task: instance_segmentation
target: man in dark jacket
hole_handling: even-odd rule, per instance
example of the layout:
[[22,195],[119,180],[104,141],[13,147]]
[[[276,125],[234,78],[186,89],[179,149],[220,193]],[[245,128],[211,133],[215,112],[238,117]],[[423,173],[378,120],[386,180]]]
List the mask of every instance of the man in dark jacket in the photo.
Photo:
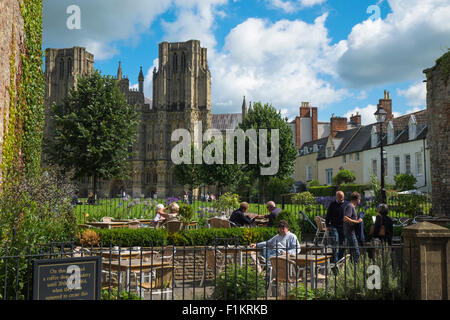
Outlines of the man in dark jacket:
[[268,203],[267,201],[266,207],[269,212],[269,214],[267,215],[258,215],[257,218],[263,218],[268,219],[267,227],[273,227],[275,224],[275,220],[277,219],[278,215],[282,210],[280,208],[276,207],[276,205],[274,201],[269,201]]
[[229,221],[235,224],[236,226],[241,227],[245,225],[249,225],[253,223],[255,219],[255,218],[252,219],[244,214],[248,211],[249,205],[247,202],[243,202],[240,204],[240,208],[232,212]]
[[331,262],[335,263],[343,257],[345,253],[344,242],[345,240],[343,227],[344,211],[346,204],[344,200],[344,193],[341,191],[337,191],[336,196],[336,200],[331,203],[328,208],[326,218],[326,226],[328,230],[330,238],[331,238],[333,247],[332,248],[333,256]]

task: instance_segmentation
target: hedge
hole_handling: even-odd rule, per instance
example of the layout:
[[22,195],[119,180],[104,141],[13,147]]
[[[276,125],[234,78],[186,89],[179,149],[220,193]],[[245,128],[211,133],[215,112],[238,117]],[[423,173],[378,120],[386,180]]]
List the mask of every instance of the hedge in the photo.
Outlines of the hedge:
[[119,229],[92,229],[99,235],[102,246],[142,246],[146,247],[153,246],[171,245],[180,246],[199,246],[214,245],[216,238],[231,238],[238,237],[239,244],[248,245],[251,243],[266,241],[278,233],[278,228],[257,227],[259,228],[214,228],[208,229],[204,228],[198,229],[185,230],[173,233],[169,233],[165,230],[148,228],[132,229],[123,228]]
[[363,195],[365,190],[369,190],[371,187],[370,185],[358,184],[344,184],[340,186],[340,187],[332,185],[328,186],[323,186],[309,187],[308,191],[312,193],[313,195],[317,197],[322,196],[335,196],[336,192],[339,190],[343,191],[345,195],[346,194],[351,193],[355,191]]

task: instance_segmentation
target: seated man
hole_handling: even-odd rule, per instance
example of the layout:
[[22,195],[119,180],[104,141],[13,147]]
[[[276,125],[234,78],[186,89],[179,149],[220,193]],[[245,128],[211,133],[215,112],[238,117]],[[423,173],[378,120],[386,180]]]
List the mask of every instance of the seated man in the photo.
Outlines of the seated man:
[[278,216],[278,214],[282,211],[281,209],[276,207],[276,205],[274,201],[269,201],[268,203],[267,201],[266,208],[268,209],[269,213],[268,215],[258,215],[257,218],[264,218],[269,220],[267,226],[270,227],[274,226],[275,221]]
[[249,205],[247,202],[242,202],[240,205],[239,209],[233,211],[230,217],[229,221],[233,223],[234,223],[235,226],[241,227],[245,225],[249,225],[253,223],[255,219],[256,218],[250,218],[244,214],[248,211]]
[[[263,249],[261,253],[262,257],[266,260],[268,265],[270,266],[270,257],[278,255],[278,256],[287,254],[291,255],[300,254],[300,244],[298,240],[297,236],[289,231],[289,225],[287,221],[281,220],[278,224],[279,231],[278,235],[274,236],[269,240],[255,244],[250,244],[251,248],[261,248]],[[252,251],[251,257],[256,261],[256,254]],[[258,271],[261,271],[259,266],[257,263]]]

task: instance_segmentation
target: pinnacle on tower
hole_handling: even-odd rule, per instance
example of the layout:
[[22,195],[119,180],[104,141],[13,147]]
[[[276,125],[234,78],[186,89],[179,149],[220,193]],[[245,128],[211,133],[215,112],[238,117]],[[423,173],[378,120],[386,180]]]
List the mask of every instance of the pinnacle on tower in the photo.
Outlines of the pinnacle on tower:
[[119,61],[119,65],[117,73],[117,78],[118,80],[122,80],[122,74],[121,61]]
[[140,72],[138,77],[139,87],[139,92],[142,93],[143,93],[144,76],[143,74],[142,67],[141,65],[140,70]]
[[243,99],[242,110],[242,118],[244,118],[246,116],[247,112],[246,106],[245,95]]

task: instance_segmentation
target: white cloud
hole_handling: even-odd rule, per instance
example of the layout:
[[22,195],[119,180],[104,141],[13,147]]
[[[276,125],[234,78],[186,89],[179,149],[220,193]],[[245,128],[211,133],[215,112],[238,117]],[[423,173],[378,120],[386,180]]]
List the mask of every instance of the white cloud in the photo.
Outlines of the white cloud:
[[421,109],[417,107],[424,107],[426,104],[426,84],[421,81],[412,85],[407,89],[406,90],[402,90],[398,89],[397,94],[406,98],[408,106],[414,107],[414,110],[417,109],[416,111],[420,110]]
[[354,116],[357,112],[361,115],[361,123],[362,125],[366,125],[377,122],[376,121],[376,119],[374,115],[377,109],[376,105],[369,104],[369,105],[363,108],[357,107],[356,107],[352,110],[349,111],[343,116],[349,119],[353,113]]
[[295,12],[302,9],[302,8],[315,6],[315,5],[324,3],[327,0],[293,0],[295,1],[289,0],[266,0],[273,8],[280,9],[286,13],[290,13]]
[[339,74],[347,84],[356,87],[360,87],[412,80],[423,77],[422,70],[433,65],[436,58],[442,55],[450,42],[450,2],[446,0],[388,0],[392,11],[384,20],[380,19],[373,21],[369,19],[354,26],[348,38],[341,45],[348,48],[339,61],[338,66]]
[[[298,106],[301,101],[311,101],[313,105],[323,107],[334,102],[338,101],[348,94],[346,90],[336,88],[328,81],[323,79],[320,75],[325,74],[332,77],[336,75],[334,65],[342,51],[341,45],[331,46],[327,30],[324,25],[328,14],[324,14],[316,19],[312,25],[300,20],[289,21],[284,19],[274,23],[266,20],[251,18],[240,24],[230,31],[225,40],[224,50],[210,61],[210,66],[213,78],[212,84],[213,106],[217,106],[214,112],[239,112],[243,94],[250,101],[268,102],[277,108],[286,110],[285,115],[291,117],[298,113]],[[224,102],[233,99],[233,108],[226,108]]]
[[[118,0],[45,0],[44,4],[43,17],[43,42],[46,47],[65,47],[82,46],[95,55],[96,60],[108,59],[119,53],[116,46],[118,41],[123,41],[130,45],[136,45],[139,40],[139,35],[144,32],[148,32],[152,23],[156,17],[167,10],[171,4],[171,0],[134,0],[131,5],[128,1]],[[81,29],[69,30],[66,26],[66,22],[70,15],[66,13],[66,9],[71,5],[79,6],[81,13]]]

